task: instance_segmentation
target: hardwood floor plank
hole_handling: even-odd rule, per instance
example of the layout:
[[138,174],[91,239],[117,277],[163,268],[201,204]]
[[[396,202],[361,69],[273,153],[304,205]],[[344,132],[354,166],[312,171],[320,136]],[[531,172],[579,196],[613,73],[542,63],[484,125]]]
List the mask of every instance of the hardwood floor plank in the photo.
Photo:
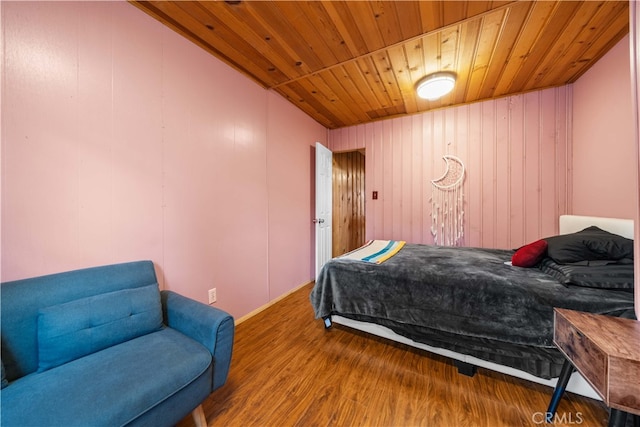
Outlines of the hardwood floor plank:
[[[335,325],[331,330],[325,330],[321,321],[315,320],[309,298],[311,283],[237,325],[230,375],[226,385],[212,394],[203,404],[209,426],[240,427],[345,427],[368,426],[393,427],[416,426],[445,427],[472,426],[485,427],[535,426],[540,424],[552,393],[551,388],[480,368],[474,378],[459,374],[453,362],[446,358]],[[555,426],[607,426],[608,412],[603,403],[567,392],[559,405]],[[179,427],[190,427],[194,425],[190,416],[180,422]]]

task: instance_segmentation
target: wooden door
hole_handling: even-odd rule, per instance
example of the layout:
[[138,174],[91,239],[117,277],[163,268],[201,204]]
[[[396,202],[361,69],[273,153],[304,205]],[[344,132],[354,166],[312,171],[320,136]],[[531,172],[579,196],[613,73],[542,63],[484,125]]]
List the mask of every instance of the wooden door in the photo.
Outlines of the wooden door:
[[351,151],[353,152],[334,153],[333,160],[333,243],[332,253],[334,257],[358,248],[364,244],[365,228],[365,156],[363,151]]

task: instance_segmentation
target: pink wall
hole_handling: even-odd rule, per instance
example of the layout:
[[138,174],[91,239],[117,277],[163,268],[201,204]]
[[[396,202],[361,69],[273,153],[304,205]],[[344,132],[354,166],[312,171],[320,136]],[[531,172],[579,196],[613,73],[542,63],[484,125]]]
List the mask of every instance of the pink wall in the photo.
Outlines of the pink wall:
[[[638,8],[636,2],[630,2],[630,36],[629,40],[630,50],[630,72],[632,107],[631,107],[633,118],[633,136],[635,148],[635,157],[637,164],[637,172],[635,181],[640,187],[640,77],[640,12],[640,8]],[[636,317],[640,320],[640,285],[638,284],[640,276],[640,256],[635,256],[634,269],[634,273],[636,278],[635,291],[635,305]],[[640,226],[638,226],[640,219],[640,197],[636,199],[635,213],[636,225],[634,232],[634,245],[635,254],[640,254]]]
[[[0,135],[1,141],[4,141],[3,134],[4,136],[3,130],[2,117],[4,117],[2,112],[4,95],[4,69],[5,59],[4,47],[0,51]],[[4,149],[3,144],[0,150],[0,280],[2,277],[2,264],[1,260],[3,235],[2,231],[3,227],[1,226],[2,222],[2,207],[5,203],[1,200],[2,190],[2,182],[3,170],[2,166],[3,162],[3,153]],[[0,28],[0,46],[4,46],[4,33],[3,28]],[[0,23],[3,22],[2,6],[0,4]]]
[[309,152],[316,141],[325,142],[327,130],[278,96],[265,90],[129,4],[122,2],[1,2],[4,44],[2,107],[2,281],[97,265],[139,259],[154,260],[163,286],[205,302],[208,288],[217,287],[218,305],[238,318],[312,278],[310,191],[312,179]]
[[573,214],[579,214],[628,218],[635,218],[638,199],[638,185],[636,177],[638,166],[634,155],[637,143],[634,135],[631,90],[629,43],[629,36],[626,36],[574,84],[573,119]]
[[[464,184],[465,210],[463,245],[502,248],[515,248],[530,241],[557,233],[557,216],[567,211],[570,188],[568,162],[570,152],[571,86],[565,86],[526,94],[330,131],[329,142],[331,150],[342,151],[366,148],[366,238],[398,239],[419,243],[434,243],[431,231],[431,180],[440,177],[444,171],[443,154],[455,154],[465,163],[467,172]],[[378,191],[379,200],[372,200],[371,192]]]
[[311,222],[315,215],[315,176],[315,142],[308,144],[315,139],[326,146],[326,129],[322,128],[324,134],[309,125],[309,116],[278,95],[271,95],[268,100],[269,111],[280,111],[278,115],[271,116],[268,124],[267,165],[268,169],[269,219],[268,245],[270,266],[269,271],[270,295],[274,297],[285,293],[290,290],[291,277],[303,278],[306,282],[315,277],[315,225]]

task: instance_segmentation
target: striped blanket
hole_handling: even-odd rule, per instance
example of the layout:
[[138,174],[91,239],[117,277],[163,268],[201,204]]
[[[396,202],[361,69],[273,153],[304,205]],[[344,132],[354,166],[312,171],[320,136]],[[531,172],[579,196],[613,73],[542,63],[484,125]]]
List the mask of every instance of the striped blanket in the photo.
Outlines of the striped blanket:
[[371,240],[361,247],[355,250],[338,257],[341,259],[349,259],[362,261],[379,264],[390,258],[397,253],[405,245],[406,241],[382,240]]

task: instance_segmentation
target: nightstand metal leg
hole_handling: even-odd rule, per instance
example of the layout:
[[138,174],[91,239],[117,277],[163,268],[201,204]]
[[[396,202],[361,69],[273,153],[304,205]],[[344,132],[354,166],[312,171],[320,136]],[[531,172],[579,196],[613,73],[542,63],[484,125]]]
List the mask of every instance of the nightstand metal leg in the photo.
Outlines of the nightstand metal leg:
[[573,365],[567,360],[565,360],[553,394],[547,410],[545,419],[548,424],[552,422],[559,403],[562,397],[571,376],[575,369]]
[[617,409],[611,408],[609,418],[608,427],[624,427],[626,423],[627,416],[627,412]]

